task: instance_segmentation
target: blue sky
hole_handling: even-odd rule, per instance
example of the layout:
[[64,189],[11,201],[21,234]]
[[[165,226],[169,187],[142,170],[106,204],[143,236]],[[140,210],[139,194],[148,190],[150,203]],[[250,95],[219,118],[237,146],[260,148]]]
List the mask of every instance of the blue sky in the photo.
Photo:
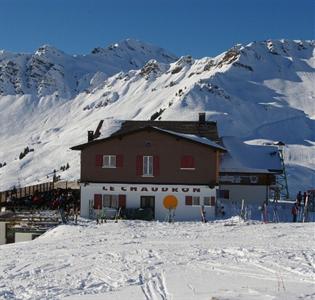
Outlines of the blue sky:
[[290,39],[314,39],[315,15],[315,0],[184,0],[180,1],[172,0],[53,0],[0,0],[0,49],[18,52],[32,52],[43,44],[51,44],[68,53],[89,53],[95,46],[106,46],[111,43],[130,37],[153,43],[169,50],[178,55],[191,54],[196,57],[213,56],[229,48],[237,43],[246,43],[257,40],[285,38]]

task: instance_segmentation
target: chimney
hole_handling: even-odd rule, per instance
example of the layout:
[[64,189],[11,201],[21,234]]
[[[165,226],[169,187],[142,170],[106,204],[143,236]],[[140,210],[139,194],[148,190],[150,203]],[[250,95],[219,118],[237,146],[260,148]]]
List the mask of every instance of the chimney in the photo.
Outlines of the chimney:
[[88,131],[88,142],[92,141],[94,138],[94,132],[92,131]]
[[199,114],[199,125],[202,125],[206,123],[206,113],[204,112],[200,113]]

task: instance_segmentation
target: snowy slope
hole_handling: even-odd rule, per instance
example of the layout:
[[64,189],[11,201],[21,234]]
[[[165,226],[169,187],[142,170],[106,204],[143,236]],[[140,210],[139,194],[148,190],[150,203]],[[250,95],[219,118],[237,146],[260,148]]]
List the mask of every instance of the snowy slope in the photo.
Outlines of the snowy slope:
[[[0,169],[0,190],[8,188],[17,183],[23,185],[46,180],[51,177],[52,171],[69,162],[70,169],[60,174],[62,178],[79,179],[79,153],[70,151],[68,147],[87,141],[87,129],[95,129],[100,119],[105,119],[101,135],[106,136],[119,126],[118,119],[149,119],[157,112],[162,120],[196,120],[198,111],[206,111],[208,120],[217,121],[221,136],[235,136],[249,143],[260,144],[281,140],[287,144],[285,151],[288,165],[290,190],[311,188],[315,186],[315,41],[297,41],[277,40],[251,43],[245,46],[238,45],[214,58],[195,59],[189,56],[184,56],[177,60],[165,51],[155,47],[143,49],[140,42],[131,41],[137,45],[132,50],[122,42],[124,51],[118,51],[115,45],[105,49],[94,50],[92,54],[85,56],[70,56],[49,48],[49,61],[59,66],[63,65],[64,79],[53,67],[38,79],[31,80],[33,88],[27,88],[27,79],[19,81],[23,94],[13,85],[2,83],[0,130],[0,163],[5,161],[7,165]],[[15,61],[21,60],[18,74],[25,77],[25,66],[32,60],[16,53]],[[35,149],[20,161],[19,153],[27,146]],[[138,63],[130,64],[131,57],[137,57]],[[79,78],[79,84],[75,83],[73,74]],[[6,57],[12,55],[4,52],[1,56]],[[58,59],[61,55],[63,63]],[[49,84],[45,84],[48,77]]]
[[90,222],[81,221],[79,225],[62,225],[50,231],[34,241],[0,246],[1,257],[0,264],[0,299],[66,299],[71,300],[122,299],[207,300],[211,299],[222,300],[272,300],[315,299],[314,282],[314,229],[311,223],[300,224],[286,223],[278,224],[242,223],[236,219],[211,223],[193,223],[183,222],[171,224],[167,223],[136,221],[111,222],[100,225]]

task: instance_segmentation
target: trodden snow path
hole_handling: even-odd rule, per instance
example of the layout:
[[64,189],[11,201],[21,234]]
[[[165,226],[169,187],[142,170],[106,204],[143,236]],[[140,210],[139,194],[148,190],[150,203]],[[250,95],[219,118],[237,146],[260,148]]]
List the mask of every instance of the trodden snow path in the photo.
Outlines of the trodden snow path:
[[92,222],[81,220],[79,225],[62,225],[50,231],[34,241],[0,246],[0,299],[65,299],[69,300],[122,299],[274,299],[315,299],[315,259],[314,224],[263,224],[256,222],[246,223],[231,219],[207,224],[188,222],[170,224],[158,222],[130,221],[121,221],[117,224],[112,222],[99,225]]

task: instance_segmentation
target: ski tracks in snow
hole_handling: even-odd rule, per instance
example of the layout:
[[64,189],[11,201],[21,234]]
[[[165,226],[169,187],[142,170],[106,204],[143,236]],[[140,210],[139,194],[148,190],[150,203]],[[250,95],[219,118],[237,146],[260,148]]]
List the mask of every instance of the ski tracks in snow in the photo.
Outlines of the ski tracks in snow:
[[[305,299],[312,299],[312,288],[314,281],[314,264],[315,256],[311,239],[314,229],[306,224],[303,228],[295,227],[293,232],[290,224],[278,224],[274,228],[265,224],[253,225],[238,224],[231,228],[220,223],[186,223],[132,222],[126,221],[115,224],[110,222],[96,227],[93,223],[77,226],[60,226],[36,240],[30,242],[1,246],[0,275],[0,299],[61,299],[73,295],[81,295],[83,300],[85,296],[102,294],[119,295],[135,291],[139,297],[133,299],[158,300],[185,299],[209,299],[213,296],[223,300],[222,295],[228,299],[270,299],[262,296],[275,295],[274,299],[280,299],[286,293],[294,291],[290,299],[297,299],[305,289]],[[234,298],[236,294],[249,295],[251,289],[256,296]],[[279,232],[286,234],[285,238],[278,238]],[[299,290],[295,291],[297,285]]]
[[[133,278],[137,274],[138,278],[134,280],[128,280],[132,283],[139,284],[146,300],[169,300],[170,296],[167,289],[163,266],[163,260],[160,255],[158,251],[150,248],[150,244],[148,249],[144,246],[143,248],[137,249],[133,255],[130,253],[128,257],[124,259],[124,264],[129,267],[129,273],[131,270]],[[139,274],[139,269],[141,271]]]
[[[139,275],[139,283],[141,284],[141,288],[145,297],[146,300],[167,300],[171,299],[169,294],[167,290],[165,278],[163,273],[150,273],[145,276],[141,273]],[[145,278],[148,276],[149,274],[149,278]]]

